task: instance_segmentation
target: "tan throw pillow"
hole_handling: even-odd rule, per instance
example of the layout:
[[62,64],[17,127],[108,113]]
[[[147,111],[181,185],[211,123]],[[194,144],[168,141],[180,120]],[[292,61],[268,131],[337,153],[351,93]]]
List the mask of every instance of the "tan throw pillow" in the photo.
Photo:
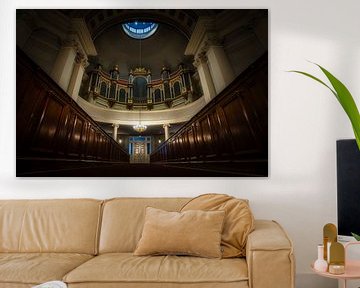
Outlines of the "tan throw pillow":
[[189,255],[210,258],[221,258],[221,251],[220,244],[225,212],[223,211],[200,211],[170,212],[150,207],[146,208],[145,220],[141,237],[133,254],[138,256],[151,255]]
[[191,200],[182,207],[181,211],[196,210],[204,210],[215,211],[220,210],[225,211],[226,215],[225,214],[224,226],[222,234],[221,246],[223,251],[222,258],[241,257],[246,255],[246,243],[248,234],[254,229],[254,218],[248,204],[248,200],[241,200],[225,194],[203,194]]

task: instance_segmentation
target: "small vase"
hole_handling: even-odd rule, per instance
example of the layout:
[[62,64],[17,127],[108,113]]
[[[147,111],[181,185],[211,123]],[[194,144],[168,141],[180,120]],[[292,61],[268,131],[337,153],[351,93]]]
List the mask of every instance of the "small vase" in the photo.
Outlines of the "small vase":
[[320,244],[319,246],[318,244],[318,258],[315,262],[314,265],[314,269],[320,272],[327,272],[328,266],[327,260],[326,262],[324,259],[324,245]]

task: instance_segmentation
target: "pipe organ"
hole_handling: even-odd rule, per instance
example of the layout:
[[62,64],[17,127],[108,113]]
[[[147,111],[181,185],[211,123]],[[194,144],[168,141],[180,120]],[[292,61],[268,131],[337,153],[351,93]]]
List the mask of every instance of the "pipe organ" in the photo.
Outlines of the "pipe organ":
[[161,73],[161,78],[153,80],[150,69],[140,67],[130,70],[127,80],[120,77],[119,69],[117,65],[112,68],[108,73],[102,69],[102,65],[97,65],[96,68],[89,72],[89,80],[87,92],[87,99],[93,103],[116,109],[143,109],[144,105],[148,109],[164,109],[173,107],[191,102],[197,99],[197,94],[193,87],[192,70],[188,69],[181,63],[177,70],[171,73],[167,67],[163,67]]

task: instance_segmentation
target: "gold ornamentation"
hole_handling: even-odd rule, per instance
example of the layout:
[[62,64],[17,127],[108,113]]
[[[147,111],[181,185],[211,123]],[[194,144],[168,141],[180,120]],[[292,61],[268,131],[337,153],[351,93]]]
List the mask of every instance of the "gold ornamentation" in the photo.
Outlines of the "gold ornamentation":
[[337,242],[337,229],[335,225],[331,223],[327,223],[323,228],[323,235],[324,253],[324,259],[327,260],[328,260],[327,250],[328,244],[328,243],[332,243]]
[[142,67],[139,67],[135,68],[135,69],[132,74],[137,75],[147,75],[147,71],[146,68]]
[[329,264],[332,265],[345,265],[345,251],[344,247],[341,243],[335,242],[333,242],[330,247],[330,259]]

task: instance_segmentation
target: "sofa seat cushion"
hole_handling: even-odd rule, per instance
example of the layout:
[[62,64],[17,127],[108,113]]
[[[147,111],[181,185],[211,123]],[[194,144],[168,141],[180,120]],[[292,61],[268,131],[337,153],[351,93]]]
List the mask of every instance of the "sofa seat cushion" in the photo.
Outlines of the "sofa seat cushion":
[[63,276],[78,266],[92,258],[93,256],[85,254],[59,253],[0,253],[0,286],[5,283],[32,284],[38,284],[49,281],[56,280],[61,280]]
[[71,284],[76,283],[99,283],[103,282],[114,283],[118,282],[129,283],[143,283],[146,288],[146,283],[191,283],[231,283],[244,281],[247,286],[248,275],[247,266],[245,260],[240,258],[228,259],[209,259],[197,257],[183,256],[135,256],[130,253],[111,253],[98,256],[78,267],[64,277],[64,281]]

